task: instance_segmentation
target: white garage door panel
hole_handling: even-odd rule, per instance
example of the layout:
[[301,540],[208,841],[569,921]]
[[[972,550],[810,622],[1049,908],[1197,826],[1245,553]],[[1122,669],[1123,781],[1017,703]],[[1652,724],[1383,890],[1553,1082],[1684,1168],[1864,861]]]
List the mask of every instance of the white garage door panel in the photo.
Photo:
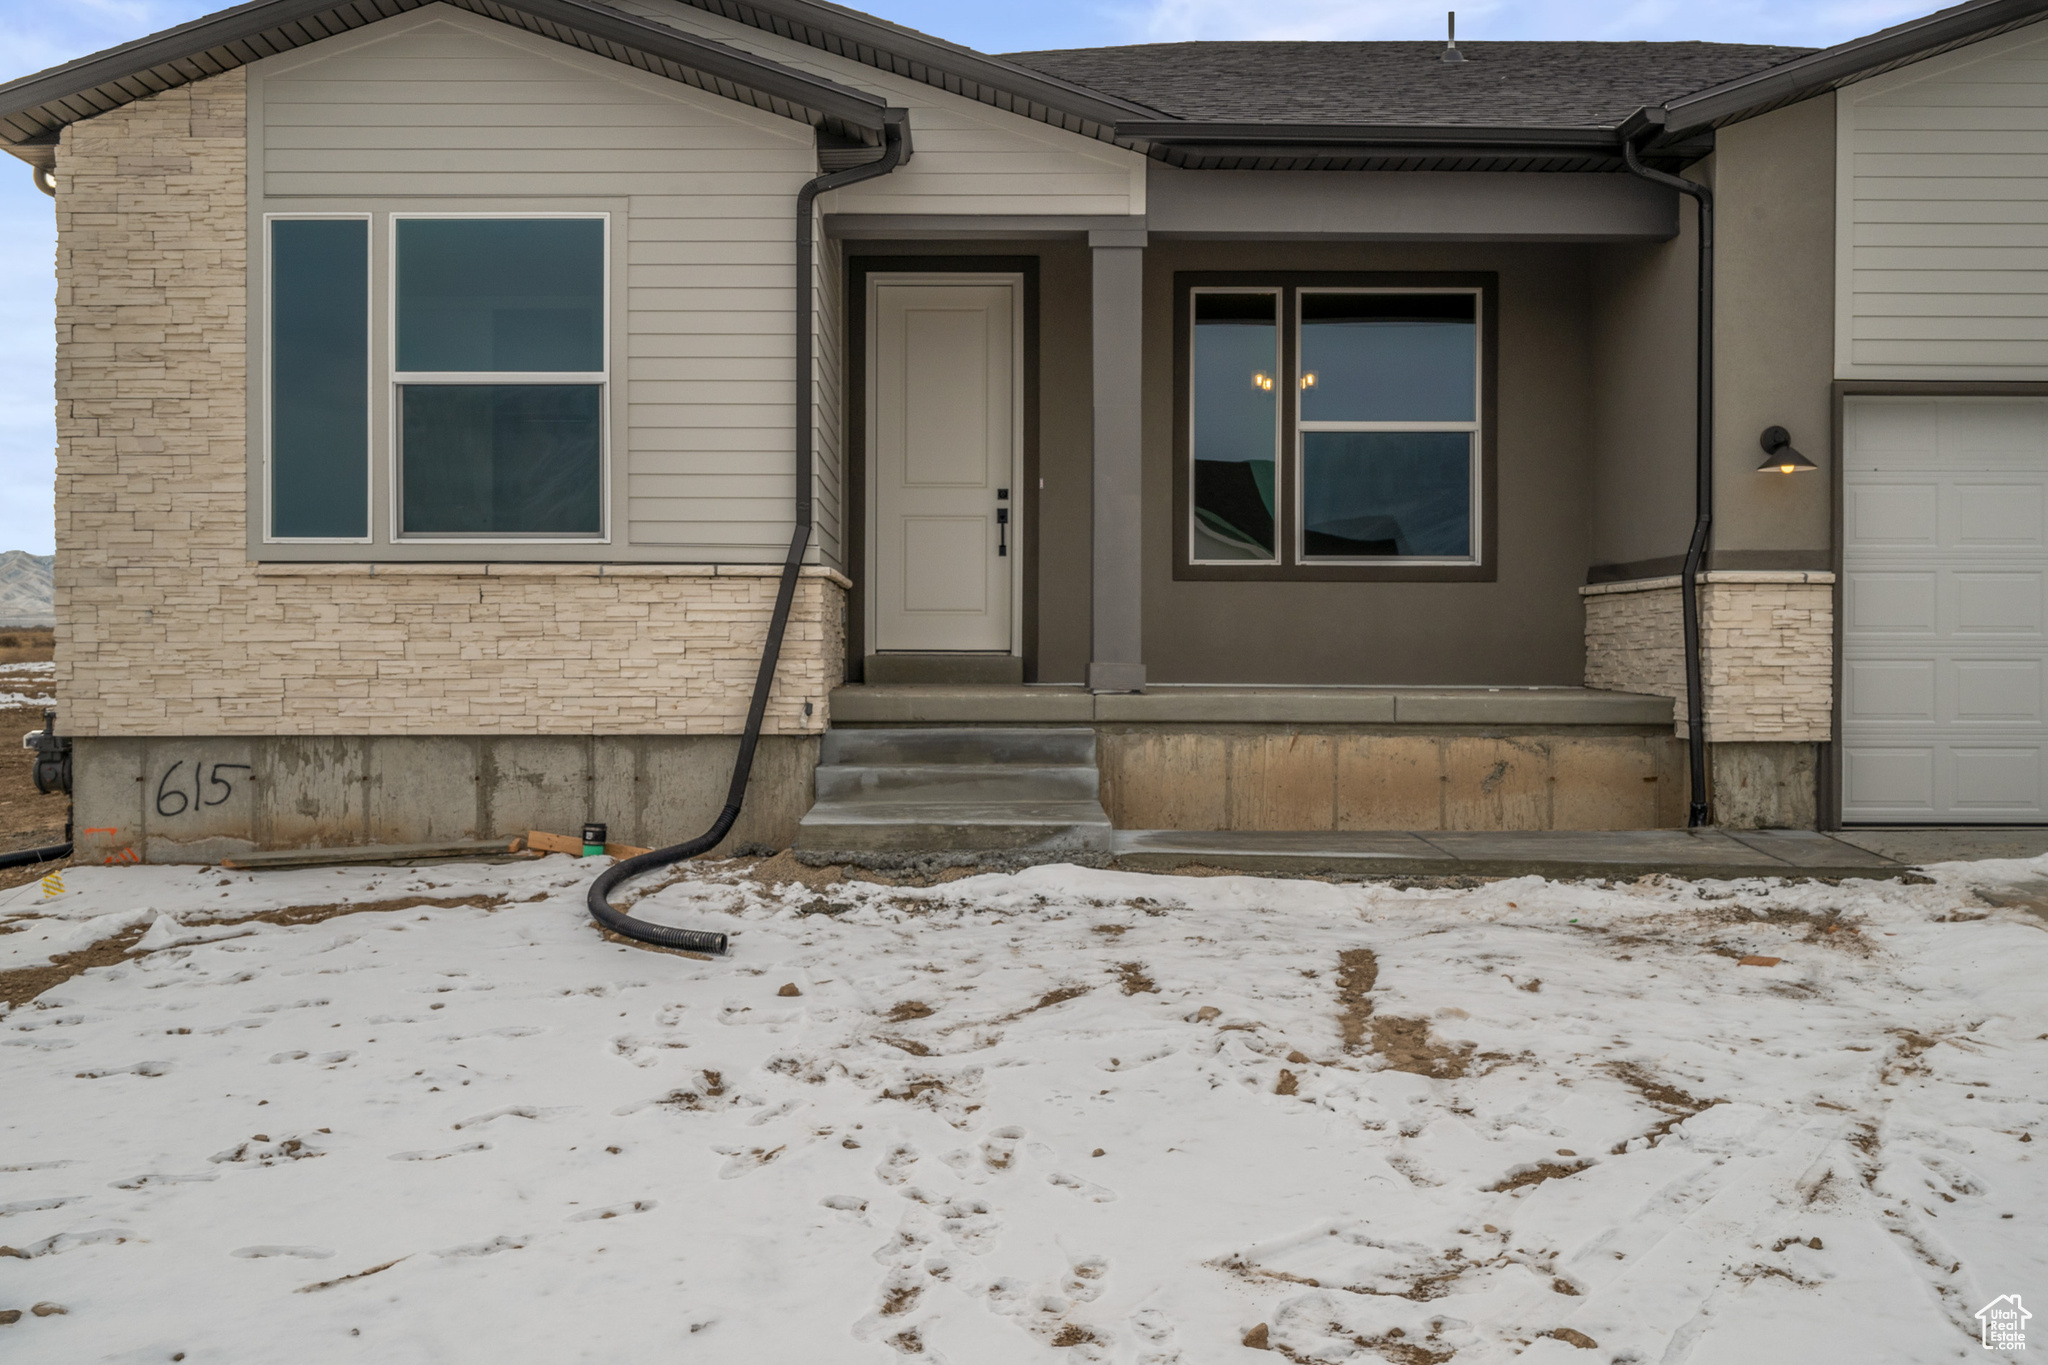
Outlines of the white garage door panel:
[[1845,404],[1842,753],[1843,817],[1849,822],[2048,822],[2048,400],[1855,398]]

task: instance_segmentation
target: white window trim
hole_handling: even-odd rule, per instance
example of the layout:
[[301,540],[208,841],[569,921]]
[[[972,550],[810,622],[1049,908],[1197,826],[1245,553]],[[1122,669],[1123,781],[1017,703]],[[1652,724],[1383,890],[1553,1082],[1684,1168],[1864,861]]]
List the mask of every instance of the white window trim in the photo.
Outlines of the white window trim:
[[[389,544],[394,545],[608,545],[613,541],[611,435],[612,310],[612,214],[608,211],[445,211],[413,210],[388,213],[385,274],[386,310],[387,441],[389,477]],[[447,372],[401,372],[397,367],[398,311],[398,222],[403,219],[543,219],[547,220],[596,219],[604,224],[602,248],[602,338],[604,369],[601,373]],[[597,535],[404,533],[402,516],[401,387],[408,384],[531,384],[596,385],[599,389],[599,496],[601,531]]]
[[[1199,324],[1195,316],[1195,300],[1205,295],[1267,296],[1274,300],[1274,350],[1273,371],[1277,388],[1284,365],[1284,327],[1285,287],[1248,285],[1244,286],[1197,286],[1190,290],[1187,335],[1187,440],[1186,463],[1188,564],[1209,567],[1280,567],[1283,563],[1278,518],[1276,514],[1273,555],[1265,559],[1227,558],[1197,558],[1194,552],[1199,526],[1195,478],[1196,406],[1198,383],[1195,371],[1195,346]],[[1278,481],[1286,472],[1282,442],[1285,425],[1285,393],[1275,393],[1272,454],[1278,504]]]
[[[261,444],[261,487],[263,544],[374,544],[374,438],[372,420],[377,382],[374,304],[376,272],[373,214],[366,212],[329,212],[280,212],[263,214],[262,249],[263,274],[262,343],[263,382],[259,390],[261,409],[257,417]],[[275,396],[274,331],[275,292],[272,223],[279,221],[360,221],[365,223],[365,293],[364,298],[366,387],[364,392],[365,442],[362,454],[365,482],[364,535],[360,537],[283,537],[274,533],[274,483],[273,460]]]
[[[1471,567],[1483,564],[1483,477],[1484,453],[1482,420],[1460,422],[1310,421],[1297,418],[1290,474],[1293,483],[1294,527],[1293,564],[1304,567],[1331,566]],[[1469,505],[1468,540],[1473,552],[1465,556],[1310,556],[1306,553],[1305,464],[1305,436],[1312,432],[1456,432],[1472,433],[1468,456]],[[1484,289],[1476,286],[1298,286],[1296,292],[1294,351],[1297,373],[1302,365],[1302,295],[1315,294],[1467,295],[1474,300],[1473,412],[1483,419],[1485,383],[1484,364],[1486,349]],[[1299,385],[1298,373],[1289,380]]]

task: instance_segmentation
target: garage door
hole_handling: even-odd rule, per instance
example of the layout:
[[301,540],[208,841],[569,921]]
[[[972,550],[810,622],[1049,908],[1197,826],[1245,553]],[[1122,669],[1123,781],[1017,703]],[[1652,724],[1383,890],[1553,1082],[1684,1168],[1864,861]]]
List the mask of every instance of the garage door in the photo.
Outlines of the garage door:
[[1842,754],[1843,819],[1869,823],[2032,823],[2048,821],[2048,723],[2048,636],[2043,587],[2048,587],[2048,399],[1850,399],[1845,403]]

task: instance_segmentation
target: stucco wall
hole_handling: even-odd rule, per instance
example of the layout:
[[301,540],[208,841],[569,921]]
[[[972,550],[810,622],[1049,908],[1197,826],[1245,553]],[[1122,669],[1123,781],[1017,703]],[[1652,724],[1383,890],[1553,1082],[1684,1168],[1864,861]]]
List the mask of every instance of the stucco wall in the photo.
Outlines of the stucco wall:
[[[1582,672],[1581,622],[1575,590],[1584,580],[1590,547],[1588,519],[1586,247],[1527,244],[1337,244],[1156,241],[1145,252],[1144,658],[1153,682],[1577,684]],[[1498,579],[1493,582],[1176,581],[1173,576],[1174,367],[1173,276],[1178,270],[1497,271],[1499,273]]]
[[[1834,298],[1834,100],[1830,93],[1717,131],[1717,150],[1686,173],[1711,187],[1716,199],[1714,525],[1710,566],[1729,570],[1826,568],[1830,540],[1831,350]],[[1593,292],[1591,428],[1595,469],[1593,563],[1628,577],[1677,571],[1695,518],[1697,215],[1688,203],[1680,208],[1681,235],[1669,242],[1596,248],[1590,257]],[[1781,425],[1823,472],[1788,476],[1758,473],[1760,433],[1771,425]]]
[[[1717,215],[1716,267],[1715,568],[1825,569],[1831,566],[1832,335],[1834,316],[1834,226],[1835,96],[1829,93],[1720,130],[1712,163]],[[1761,432],[1772,425],[1787,427],[1795,446],[1821,468],[1791,475],[1758,472]]]
[[[143,100],[65,129],[57,161],[57,689],[65,728],[78,736],[463,733],[734,733],[740,728],[775,590],[768,567],[560,565],[257,566],[247,554],[246,281],[247,277],[245,83],[239,70]],[[803,582],[768,720],[770,734],[822,729],[826,689],[840,677],[841,578],[818,569]]]

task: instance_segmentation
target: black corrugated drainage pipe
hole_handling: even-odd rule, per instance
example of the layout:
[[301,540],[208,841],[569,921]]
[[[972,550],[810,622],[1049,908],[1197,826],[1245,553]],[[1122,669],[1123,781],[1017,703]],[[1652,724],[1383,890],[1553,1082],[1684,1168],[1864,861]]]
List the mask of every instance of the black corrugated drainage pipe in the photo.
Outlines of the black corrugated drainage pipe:
[[641,921],[614,908],[607,897],[622,883],[640,874],[705,853],[726,837],[740,813],[813,520],[813,314],[814,200],[823,192],[888,174],[909,158],[908,111],[891,108],[884,113],[884,150],[880,160],[815,177],[804,185],[796,200],[795,455],[794,526],[725,805],[709,829],[695,838],[623,860],[601,874],[588,890],[587,905],[595,921],[618,935],[660,946],[716,954],[725,953],[728,939],[723,933],[672,928]]
[[1689,827],[1710,824],[1704,732],[1703,677],[1698,582],[1706,557],[1712,523],[1713,353],[1713,196],[1704,185],[1642,165],[1633,142],[1624,138],[1621,149],[1629,172],[1692,197],[1697,205],[1698,269],[1696,405],[1696,518],[1683,564],[1681,580],[1690,780]]

